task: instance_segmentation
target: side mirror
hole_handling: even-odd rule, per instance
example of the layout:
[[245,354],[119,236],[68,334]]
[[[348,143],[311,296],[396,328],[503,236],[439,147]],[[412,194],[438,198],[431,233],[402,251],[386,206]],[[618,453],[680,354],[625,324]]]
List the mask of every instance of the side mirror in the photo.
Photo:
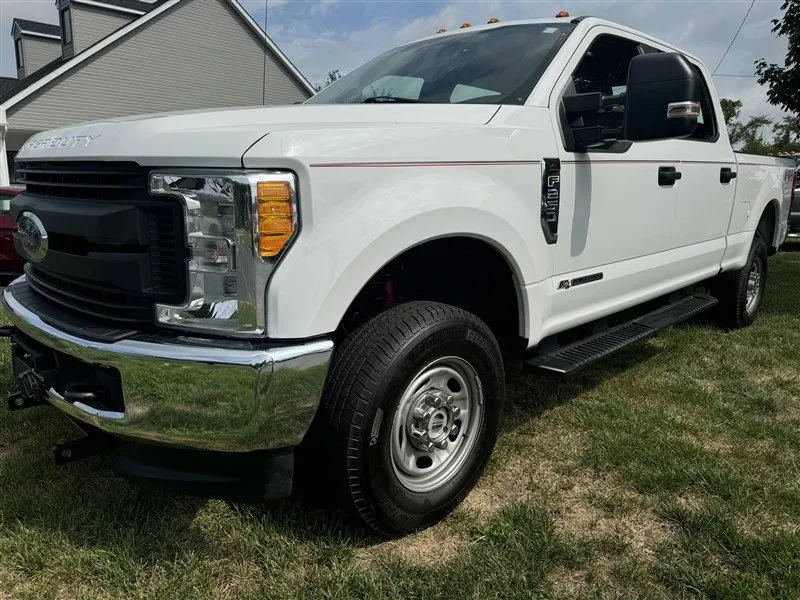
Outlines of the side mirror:
[[701,75],[683,55],[675,53],[653,53],[634,57],[630,64],[628,78],[624,128],[624,139],[631,141],[645,141],[688,137],[694,133],[697,127],[704,87]]

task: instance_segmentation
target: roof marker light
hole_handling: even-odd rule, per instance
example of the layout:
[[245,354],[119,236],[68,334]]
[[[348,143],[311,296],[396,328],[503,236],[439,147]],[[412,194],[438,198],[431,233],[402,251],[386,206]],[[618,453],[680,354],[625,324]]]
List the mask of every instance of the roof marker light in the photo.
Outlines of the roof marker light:
[[459,27],[460,29],[467,28],[471,27],[471,24],[466,22]]
[[561,10],[556,16],[556,18],[565,18],[570,17],[570,13],[569,12],[565,10]]

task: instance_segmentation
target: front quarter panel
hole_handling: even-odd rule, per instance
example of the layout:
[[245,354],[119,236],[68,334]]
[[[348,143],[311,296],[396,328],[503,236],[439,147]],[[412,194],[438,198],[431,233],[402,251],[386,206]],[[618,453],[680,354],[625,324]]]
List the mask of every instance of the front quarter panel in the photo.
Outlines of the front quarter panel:
[[[548,261],[534,261],[533,256],[544,257],[549,251],[543,240],[539,222],[540,167],[536,161],[519,164],[464,165],[448,163],[407,166],[310,166],[301,177],[313,197],[313,203],[301,203],[301,234],[276,271],[268,289],[267,306],[268,335],[273,338],[303,338],[333,332],[358,292],[381,267],[406,250],[429,240],[456,235],[470,236],[485,240],[503,253],[514,271],[518,285],[544,278],[547,274],[541,269]],[[539,253],[533,248],[541,245]]]

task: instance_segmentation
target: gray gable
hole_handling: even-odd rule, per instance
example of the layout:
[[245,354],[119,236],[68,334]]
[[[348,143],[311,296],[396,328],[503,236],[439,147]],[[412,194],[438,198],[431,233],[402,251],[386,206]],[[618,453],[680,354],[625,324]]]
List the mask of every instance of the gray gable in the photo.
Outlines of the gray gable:
[[[268,47],[228,0],[194,0],[177,3],[26,97],[7,107],[7,118],[11,128],[41,130],[91,120],[165,111],[267,104],[290,104],[308,99],[310,91]],[[58,66],[48,65],[40,71],[55,70]]]
[[[268,48],[264,48],[267,58],[263,66],[264,75],[267,81],[262,80],[265,103],[270,103],[270,95],[265,91],[273,85],[269,73],[274,72],[280,72],[281,78],[288,77],[290,81],[289,87],[299,89],[303,97],[292,101],[305,100],[312,94],[311,85],[275,46],[276,55]],[[5,78],[10,80],[0,86],[0,103],[4,103],[33,85],[45,78],[64,65],[78,64],[84,54],[91,52],[93,48],[103,42],[102,40],[92,46],[83,50],[78,54],[67,59],[59,58],[40,68],[35,72],[22,79]],[[140,0],[92,0],[92,2],[101,2],[105,4],[125,7],[125,3],[138,2]],[[157,0],[152,3],[144,3],[150,12],[172,0]],[[177,5],[166,11],[169,12],[186,4],[191,4],[193,0],[180,0]],[[221,0],[229,6],[236,5],[245,14],[236,0]],[[252,26],[259,34],[265,35],[253,20],[247,26]],[[178,28],[183,29],[190,26],[191,17],[184,23],[179,24]],[[71,0],[59,0],[59,8],[68,4]],[[124,43],[127,36],[137,33],[132,31],[123,38],[115,44]],[[143,15],[132,21],[133,23],[145,19],[147,15]],[[191,35],[190,43],[196,43],[199,38]],[[238,15],[243,25],[247,17]],[[71,71],[67,71],[62,77],[69,77]],[[264,46],[263,40],[258,39],[259,43]],[[158,40],[153,40],[158,48]],[[231,14],[238,11],[230,10]],[[235,65],[236,60],[232,57]]]

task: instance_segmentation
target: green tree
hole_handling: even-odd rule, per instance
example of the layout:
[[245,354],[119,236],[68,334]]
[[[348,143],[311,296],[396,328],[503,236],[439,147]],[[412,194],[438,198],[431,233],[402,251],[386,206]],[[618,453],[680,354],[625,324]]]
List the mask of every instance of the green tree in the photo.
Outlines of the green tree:
[[724,116],[731,145],[735,147],[744,139],[743,125],[739,122],[739,118],[742,106],[742,101],[723,98],[721,101],[721,106]]
[[742,126],[743,134],[743,140],[742,151],[757,154],[770,154],[774,153],[774,149],[771,143],[764,139],[763,128],[773,125],[773,121],[764,115],[757,115],[749,118],[747,122]]
[[725,120],[731,145],[735,148],[740,147],[744,152],[761,153],[771,153],[771,145],[764,137],[763,129],[773,124],[772,120],[765,116],[761,115],[750,117],[744,124],[740,120],[740,115],[743,103],[739,100],[721,99],[721,105]]
[[[752,116],[743,124],[740,119],[742,106],[742,101],[723,98],[720,102],[726,124],[731,145],[746,152],[762,154],[777,154],[789,152],[800,152],[800,116],[785,116],[781,121],[776,123],[764,115]],[[765,137],[765,131],[772,125],[773,141],[768,141]]]
[[342,75],[338,69],[334,69],[336,70],[329,71],[324,82],[323,83],[314,85],[315,90],[318,92],[327,87],[342,77]]
[[800,152],[800,116],[786,116],[779,122],[774,125],[773,130],[775,137],[774,143],[776,152]]
[[785,0],[781,8],[784,13],[781,19],[772,19],[773,26],[772,30],[778,37],[787,37],[787,52],[783,66],[773,63],[768,63],[763,58],[756,61],[756,73],[760,84],[768,86],[767,96],[770,103],[781,107],[788,112],[796,115],[800,114],[800,0]]

